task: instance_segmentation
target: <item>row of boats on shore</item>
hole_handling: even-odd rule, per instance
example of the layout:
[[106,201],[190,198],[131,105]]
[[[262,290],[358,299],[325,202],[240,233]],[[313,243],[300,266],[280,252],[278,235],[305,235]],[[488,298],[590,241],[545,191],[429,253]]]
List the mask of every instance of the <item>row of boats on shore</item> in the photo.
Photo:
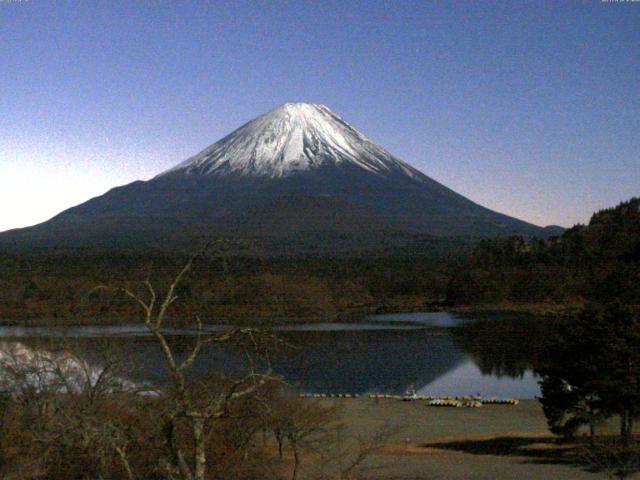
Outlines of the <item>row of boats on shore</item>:
[[[484,405],[516,405],[520,402],[516,399],[510,398],[486,397],[476,396],[458,396],[454,397],[448,396],[438,397],[426,395],[418,395],[414,392],[403,395],[381,394],[376,393],[368,394],[367,398],[377,401],[384,400],[417,401],[424,401],[428,406],[441,407],[454,407],[459,408],[463,407],[470,408],[478,408]],[[328,394],[322,393],[301,393],[300,398],[315,398],[319,399],[326,398],[360,398],[360,394],[344,393],[332,393]]]

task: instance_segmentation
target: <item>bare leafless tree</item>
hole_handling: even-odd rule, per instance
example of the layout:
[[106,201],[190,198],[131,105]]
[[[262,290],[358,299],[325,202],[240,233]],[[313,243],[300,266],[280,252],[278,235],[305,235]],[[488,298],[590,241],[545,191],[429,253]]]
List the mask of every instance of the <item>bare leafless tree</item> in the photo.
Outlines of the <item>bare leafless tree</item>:
[[402,428],[385,423],[376,429],[371,435],[363,436],[352,436],[347,434],[342,424],[335,425],[325,440],[325,446],[321,451],[321,459],[316,468],[315,478],[321,479],[352,480],[368,478],[372,471],[383,468],[383,465],[366,465],[369,460],[387,444],[390,440],[401,432]]
[[134,384],[126,380],[121,374],[121,361],[114,356],[106,355],[109,349],[100,349],[105,356],[102,363],[92,364],[77,354],[63,341],[45,348],[40,345],[34,348],[19,342],[3,342],[0,346],[0,388],[18,408],[13,410],[19,414],[28,416],[29,429],[25,434],[39,449],[40,466],[45,469],[55,468],[62,463],[73,464],[70,458],[62,458],[56,452],[66,448],[71,451],[89,447],[96,458],[100,458],[103,467],[111,463],[112,452],[118,455],[126,472],[131,470],[125,451],[126,442],[120,432],[116,436],[112,418],[103,414],[105,403],[113,404],[116,399],[133,391]]
[[279,458],[283,459],[283,448],[286,440],[293,455],[293,463],[291,479],[296,480],[299,476],[303,450],[315,454],[324,448],[328,434],[329,425],[335,418],[335,409],[312,399],[302,399],[295,396],[289,391],[281,390],[271,395],[263,404],[263,420],[265,428],[272,432],[278,446]]
[[[115,290],[129,297],[142,308],[144,315],[144,323],[151,334],[161,348],[171,381],[168,393],[169,406],[164,413],[163,430],[171,456],[171,461],[167,463],[167,473],[171,478],[176,476],[182,480],[205,480],[207,465],[206,439],[213,421],[224,416],[230,403],[252,394],[268,380],[278,380],[272,374],[265,345],[274,338],[266,333],[250,328],[239,328],[230,330],[218,335],[205,335],[200,317],[195,317],[195,342],[183,361],[178,360],[165,334],[167,314],[171,306],[177,299],[176,290],[180,283],[191,269],[199,254],[191,257],[174,278],[165,295],[160,298],[150,280],[145,280],[146,295],[141,295],[125,287],[97,287],[103,289]],[[205,344],[212,342],[237,344],[242,347],[246,360],[247,374],[238,379],[223,379],[216,391],[209,391],[204,397],[201,391],[194,391],[187,382],[185,374],[194,363]],[[192,458],[189,462],[186,455],[189,450],[177,435],[180,420],[186,420],[190,433],[190,442],[193,446]],[[257,369],[256,352],[266,359],[265,371],[259,374]]]

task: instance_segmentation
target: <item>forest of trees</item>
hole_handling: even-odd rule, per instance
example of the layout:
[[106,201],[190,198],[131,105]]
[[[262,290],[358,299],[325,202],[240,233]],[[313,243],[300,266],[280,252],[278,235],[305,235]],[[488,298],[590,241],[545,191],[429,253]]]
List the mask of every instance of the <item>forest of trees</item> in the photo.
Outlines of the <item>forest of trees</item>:
[[[179,289],[180,300],[173,311],[173,316],[185,318],[195,311],[209,322],[262,323],[285,321],[334,320],[341,317],[379,311],[423,308],[430,303],[444,299],[447,280],[448,259],[425,257],[396,256],[377,258],[253,258],[233,256],[223,259],[214,254],[198,260],[193,273]],[[120,254],[0,256],[0,317],[6,322],[26,323],[36,321],[43,323],[117,323],[134,321],[137,313],[130,303],[96,292],[90,293],[95,285],[105,283],[130,286],[137,285],[149,277],[156,279],[159,285],[165,285],[184,260],[182,256]]]
[[449,280],[446,297],[449,304],[487,304],[503,302],[520,303],[547,303],[584,305],[587,300],[593,301],[617,298],[624,302],[635,304],[640,296],[640,198],[634,198],[615,207],[595,212],[588,225],[578,225],[568,230],[561,236],[547,240],[529,240],[519,237],[488,239],[480,242],[471,255],[453,270]]
[[[184,318],[195,311],[210,321],[243,323],[250,322],[331,320],[375,312],[461,307],[481,308],[485,306],[506,309],[522,306],[551,306],[578,311],[588,300],[616,297],[633,304],[640,295],[640,200],[636,198],[609,209],[595,213],[588,225],[577,225],[560,236],[546,240],[511,237],[481,240],[471,252],[466,242],[459,243],[456,248],[429,253],[404,251],[375,256],[366,255],[333,257],[299,256],[252,257],[219,252],[194,264],[194,274],[182,285],[174,316]],[[37,322],[113,323],[131,321],[136,313],[129,304],[89,292],[98,283],[133,285],[150,276],[166,284],[171,275],[185,260],[184,256],[163,254],[113,253],[4,254],[0,253],[0,317],[6,322]]]

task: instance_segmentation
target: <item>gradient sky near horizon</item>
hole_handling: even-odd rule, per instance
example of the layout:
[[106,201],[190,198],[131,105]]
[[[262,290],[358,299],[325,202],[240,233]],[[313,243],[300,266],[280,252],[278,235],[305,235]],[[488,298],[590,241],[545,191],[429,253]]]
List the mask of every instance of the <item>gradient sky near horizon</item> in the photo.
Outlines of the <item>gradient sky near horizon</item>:
[[375,142],[442,183],[482,205],[540,225],[585,223],[593,211],[640,194],[640,1],[614,2],[591,0],[573,2],[365,1],[280,2],[132,0],[126,1],[0,0],[0,231],[35,224],[118,185],[149,178],[187,158],[254,117],[286,101],[323,103]]

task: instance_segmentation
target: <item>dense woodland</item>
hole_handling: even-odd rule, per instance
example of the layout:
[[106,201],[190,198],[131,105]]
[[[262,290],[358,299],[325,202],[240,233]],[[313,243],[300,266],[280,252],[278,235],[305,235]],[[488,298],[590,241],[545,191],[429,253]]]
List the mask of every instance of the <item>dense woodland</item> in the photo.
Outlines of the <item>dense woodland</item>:
[[[451,248],[409,251],[372,255],[330,257],[314,256],[249,256],[214,248],[196,262],[191,275],[182,283],[174,316],[184,319],[196,313],[209,322],[251,322],[331,320],[374,312],[458,307],[566,311],[568,307],[580,308],[589,300],[614,297],[634,304],[640,296],[640,199],[635,198],[618,206],[595,213],[588,225],[577,225],[560,236],[546,240],[512,237],[480,240],[471,251],[467,241],[452,242]],[[6,322],[27,323],[34,322],[111,323],[135,321],[139,312],[129,303],[92,289],[101,284],[115,284],[137,288],[147,278],[162,289],[185,261],[185,257],[160,254],[78,252],[47,254],[0,254],[0,317]]]
[[487,304],[503,302],[518,304],[552,303],[581,305],[586,301],[605,300],[615,298],[627,303],[636,304],[640,295],[640,199],[634,198],[613,208],[602,210],[593,215],[588,225],[578,225],[568,230],[561,236],[547,240],[526,240],[521,237],[497,238],[482,241],[475,249],[472,255],[451,271],[446,297],[449,304]]
[[[332,320],[342,316],[357,316],[365,312],[419,308],[444,298],[447,281],[446,273],[448,260],[439,258],[403,256],[352,259],[336,258],[251,258],[232,256],[225,258],[213,254],[197,259],[191,274],[184,281],[178,293],[180,298],[172,314],[177,318],[187,318],[197,313],[207,322],[248,322]],[[184,264],[185,258],[172,256],[142,256],[130,254],[93,255],[3,256],[0,283],[0,319],[21,323],[37,321],[117,323],[123,321],[137,321],[139,313],[136,306],[107,293],[92,291],[97,285],[106,284],[138,288],[147,277],[161,290]]]

